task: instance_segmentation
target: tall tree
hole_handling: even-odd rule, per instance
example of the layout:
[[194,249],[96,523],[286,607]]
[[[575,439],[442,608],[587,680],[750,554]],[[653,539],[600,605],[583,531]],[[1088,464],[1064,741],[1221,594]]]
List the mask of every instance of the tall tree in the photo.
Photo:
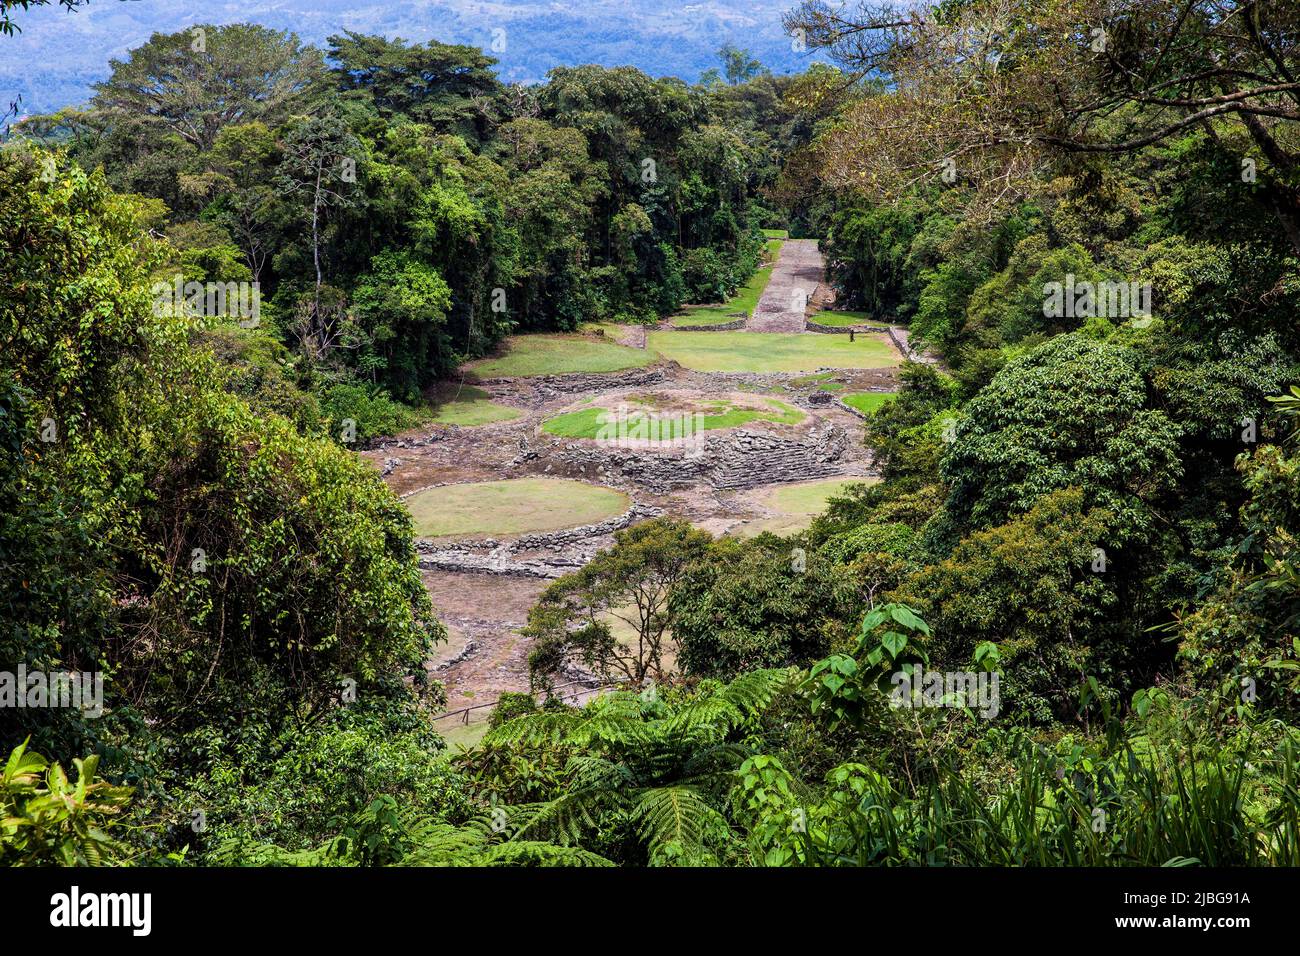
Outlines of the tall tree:
[[319,355],[327,354],[338,335],[326,321],[321,309],[321,290],[323,283],[323,270],[321,257],[322,235],[329,209],[353,207],[360,201],[355,173],[362,156],[362,146],[339,117],[330,114],[303,119],[291,126],[282,144],[284,157],[276,181],[286,192],[302,200],[304,217],[310,223],[312,255],[315,279],[309,326]]
[[95,85],[95,106],[147,117],[163,124],[202,151],[210,149],[223,127],[259,119],[271,123],[284,115],[289,104],[324,78],[323,60],[318,49],[303,46],[295,35],[252,24],[203,25],[172,34],[154,34],[147,43],[133,50],[125,62],[112,59],[110,79]]
[[445,44],[436,41],[408,45],[404,40],[348,32],[330,37],[328,56],[339,88],[345,96],[366,98],[383,117],[401,116],[440,128],[459,128],[468,133],[482,134],[481,122],[497,113],[494,104],[502,89],[492,69],[497,60],[470,46]]
[[862,1],[849,12],[820,0],[805,0],[785,21],[789,31],[801,31],[811,48],[825,50],[859,77],[879,74],[889,81],[886,94],[860,99],[822,143],[831,181],[890,200],[919,182],[947,175],[978,186],[987,201],[1020,193],[1044,162],[1067,156],[1131,153],[1188,131],[1202,130],[1227,152],[1249,161],[1239,182],[1223,184],[1225,189],[1252,183],[1276,215],[1290,244],[1300,252],[1300,75],[1300,6],[1281,0],[1063,0],[1045,5],[1037,0],[972,0],[924,8]]

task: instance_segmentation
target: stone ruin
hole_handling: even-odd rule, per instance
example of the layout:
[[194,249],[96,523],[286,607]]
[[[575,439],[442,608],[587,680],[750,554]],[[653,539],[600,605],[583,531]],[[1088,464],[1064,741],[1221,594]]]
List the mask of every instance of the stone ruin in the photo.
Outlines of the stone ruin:
[[784,436],[761,430],[737,429],[709,435],[701,442],[687,448],[678,447],[661,450],[623,448],[586,441],[532,445],[522,438],[520,455],[510,463],[515,466],[530,464],[535,469],[544,462],[548,473],[628,484],[655,494],[666,494],[683,487],[705,483],[718,490],[745,489],[774,483],[795,482],[836,476],[844,473],[850,437],[846,430],[834,422],[822,422],[801,436]]
[[[551,579],[578,570],[593,558],[601,541],[616,531],[660,514],[662,509],[635,503],[626,513],[599,523],[554,531],[529,534],[504,542],[489,538],[449,543],[421,539],[416,542],[419,567],[426,570],[467,571],[503,575],[520,575]],[[545,557],[528,556],[530,552],[545,551]]]

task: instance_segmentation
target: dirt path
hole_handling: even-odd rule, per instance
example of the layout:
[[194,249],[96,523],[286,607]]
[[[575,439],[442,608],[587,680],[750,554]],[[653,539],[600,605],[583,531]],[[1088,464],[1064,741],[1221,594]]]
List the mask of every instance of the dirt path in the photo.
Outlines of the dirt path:
[[824,262],[815,239],[785,240],[768,282],[746,327],[750,332],[767,332],[800,333],[805,331],[806,304],[822,282],[824,271]]

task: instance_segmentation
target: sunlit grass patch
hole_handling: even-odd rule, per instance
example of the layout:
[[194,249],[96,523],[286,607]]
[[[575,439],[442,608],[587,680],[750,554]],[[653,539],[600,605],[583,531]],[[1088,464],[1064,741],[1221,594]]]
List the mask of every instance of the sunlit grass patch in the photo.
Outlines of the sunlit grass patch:
[[853,477],[845,479],[832,479],[783,485],[768,491],[761,500],[767,509],[778,513],[772,516],[749,521],[732,529],[729,534],[742,537],[749,537],[766,532],[781,535],[794,534],[809,527],[815,517],[825,511],[830,498],[840,495],[851,485],[862,483],[873,483],[878,479]]
[[425,537],[447,537],[494,536],[553,530],[595,523],[622,513],[631,505],[628,496],[613,489],[565,479],[541,478],[525,478],[442,486],[425,490],[404,500],[412,515],[416,534]]
[[896,366],[899,361],[897,353],[889,342],[879,336],[859,336],[856,342],[849,342],[847,336],[798,333],[754,333],[738,330],[722,332],[652,331],[647,338],[647,347],[687,368],[698,371],[733,372],[810,372],[822,368],[879,368]]
[[869,326],[879,328],[887,328],[889,324],[873,319],[867,312],[853,311],[826,310],[815,313],[810,317],[812,322],[822,325],[832,327]]
[[867,414],[871,414],[887,403],[897,398],[897,393],[887,392],[865,392],[850,394],[843,396],[842,401],[853,408]]
[[487,392],[481,389],[470,386],[462,386],[439,405],[436,413],[431,419],[434,423],[465,426],[473,426],[514,419],[523,415],[520,410],[492,402]]
[[[778,399],[765,397],[752,405],[725,399],[703,399],[678,403],[670,410],[652,396],[638,398],[629,397],[623,404],[629,426],[634,428],[638,419],[658,415],[665,419],[675,416],[690,416],[689,426],[704,431],[735,427],[757,421],[764,421],[792,425],[802,422],[806,416],[802,411]],[[541,428],[544,432],[561,437],[595,439],[610,434],[615,425],[616,409],[607,406],[582,408],[548,419]],[[683,435],[683,429],[657,431],[652,429],[647,432],[647,440],[666,440]]]
[[504,354],[470,363],[466,369],[481,378],[520,377],[554,374],[610,372],[652,364],[656,356],[651,352],[579,335],[530,334],[508,337]]
[[767,496],[766,503],[773,510],[788,514],[814,516],[825,511],[829,499],[841,494],[851,485],[873,482],[877,479],[854,477],[841,479],[832,479],[783,485],[772,490]]

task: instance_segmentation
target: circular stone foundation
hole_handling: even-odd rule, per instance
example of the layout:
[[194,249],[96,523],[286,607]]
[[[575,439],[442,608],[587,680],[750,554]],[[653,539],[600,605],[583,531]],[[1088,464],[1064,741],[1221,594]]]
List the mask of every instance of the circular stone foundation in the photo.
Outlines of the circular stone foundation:
[[573,480],[548,478],[523,478],[439,486],[415,493],[403,500],[412,514],[416,535],[427,538],[459,538],[494,537],[555,530],[597,523],[624,513],[632,505],[629,496],[617,490]]
[[541,433],[561,438],[595,440],[627,447],[653,448],[705,433],[754,424],[793,426],[806,421],[806,414],[788,402],[776,397],[751,393],[700,394],[665,391],[623,395],[617,398],[580,403],[542,422]]

